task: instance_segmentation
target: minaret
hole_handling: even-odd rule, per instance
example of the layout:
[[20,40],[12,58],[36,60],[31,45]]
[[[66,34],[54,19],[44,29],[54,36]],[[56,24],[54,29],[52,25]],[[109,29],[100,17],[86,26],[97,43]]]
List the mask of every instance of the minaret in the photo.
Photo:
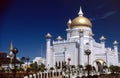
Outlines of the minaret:
[[118,66],[119,61],[117,60],[119,59],[118,56],[118,42],[116,40],[113,42],[114,48],[114,53],[115,55],[114,58],[115,56],[114,65]]
[[46,65],[48,69],[51,65],[51,60],[52,62],[51,57],[51,50],[50,46],[51,48],[50,42],[51,44],[51,37],[52,37],[50,33],[47,33],[46,38]]
[[117,52],[118,52],[118,42],[115,40],[113,43],[114,47],[114,51]]
[[78,53],[78,65],[83,65],[84,67],[84,58],[83,60],[84,56],[83,58],[84,54],[84,48],[83,43],[84,45],[83,40],[83,35],[84,31],[81,29],[80,28],[79,35],[79,40]]
[[69,29],[70,27],[70,25],[72,21],[71,20],[70,18],[67,23],[68,27]]
[[67,40],[71,39],[70,38],[70,26],[72,21],[71,20],[70,18],[67,23],[68,27],[68,29],[66,29],[67,33]]
[[12,42],[11,40],[10,47],[10,54],[9,55],[12,63],[13,56],[13,52],[12,54],[13,47]]
[[10,62],[9,67],[12,69],[13,68],[12,65],[13,54],[12,50],[13,52],[13,48],[12,41],[10,43],[10,49],[9,47],[10,52],[9,56],[10,58]]

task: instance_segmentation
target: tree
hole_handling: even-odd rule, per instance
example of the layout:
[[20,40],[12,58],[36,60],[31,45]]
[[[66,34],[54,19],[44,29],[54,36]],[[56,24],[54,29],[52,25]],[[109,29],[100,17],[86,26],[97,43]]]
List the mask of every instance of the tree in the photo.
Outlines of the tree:
[[77,71],[78,75],[83,69],[83,66],[82,65],[78,65],[77,68],[78,68]]
[[72,73],[73,75],[74,73],[75,65],[71,65]]
[[34,64],[33,62],[30,66],[30,70],[34,71],[35,72],[39,71],[38,70],[38,65],[36,61]]
[[45,66],[42,62],[41,65],[39,67],[40,71],[43,72],[46,70]]
[[119,73],[120,71],[120,67],[111,65],[109,68],[112,73]]
[[25,57],[21,57],[20,61],[23,62],[25,62],[26,58]]
[[92,66],[91,65],[87,65],[84,67],[88,70],[92,70]]

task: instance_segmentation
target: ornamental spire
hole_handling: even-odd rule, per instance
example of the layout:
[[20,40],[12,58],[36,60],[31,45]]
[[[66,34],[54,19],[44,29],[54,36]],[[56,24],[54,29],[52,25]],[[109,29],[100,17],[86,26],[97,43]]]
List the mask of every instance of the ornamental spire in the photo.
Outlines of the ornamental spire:
[[12,41],[11,40],[10,47],[10,51],[14,50],[13,49]]
[[115,45],[118,45],[118,42],[116,40],[112,43]]
[[70,18],[69,21],[68,20],[67,24],[69,28],[72,22]]
[[48,38],[48,39],[52,37],[50,33],[47,33],[46,38]]
[[83,16],[83,14],[81,6],[80,5],[80,9],[78,14],[79,16]]

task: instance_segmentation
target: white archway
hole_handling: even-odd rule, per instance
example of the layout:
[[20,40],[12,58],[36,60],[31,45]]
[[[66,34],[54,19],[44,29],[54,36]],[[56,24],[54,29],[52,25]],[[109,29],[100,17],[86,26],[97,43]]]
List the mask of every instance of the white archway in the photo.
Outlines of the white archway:
[[96,59],[93,63],[94,68],[95,66],[96,71],[102,73],[103,71],[103,66],[106,64],[104,60],[102,59]]

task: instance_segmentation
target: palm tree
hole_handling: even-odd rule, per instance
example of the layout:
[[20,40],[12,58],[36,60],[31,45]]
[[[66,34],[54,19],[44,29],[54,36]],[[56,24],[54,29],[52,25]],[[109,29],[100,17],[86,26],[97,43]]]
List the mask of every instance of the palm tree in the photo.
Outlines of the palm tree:
[[26,58],[25,57],[21,57],[20,61],[21,59],[21,62],[25,62]]
[[73,76],[74,74],[75,65],[71,65],[71,68],[72,70],[71,69]]
[[22,69],[22,65],[25,61],[25,57],[21,57],[20,61],[21,61],[20,65],[20,69]]
[[42,63],[41,64],[39,67],[40,71],[43,72],[48,69],[45,68],[45,65]]
[[78,70],[78,74],[83,70],[83,66],[81,65],[79,65],[77,66]]
[[88,76],[89,74],[92,70],[92,66],[90,65],[86,65],[85,67],[88,72]]
[[28,67],[28,63],[30,59],[29,57],[25,57],[27,58],[25,59],[27,63],[27,69]]

